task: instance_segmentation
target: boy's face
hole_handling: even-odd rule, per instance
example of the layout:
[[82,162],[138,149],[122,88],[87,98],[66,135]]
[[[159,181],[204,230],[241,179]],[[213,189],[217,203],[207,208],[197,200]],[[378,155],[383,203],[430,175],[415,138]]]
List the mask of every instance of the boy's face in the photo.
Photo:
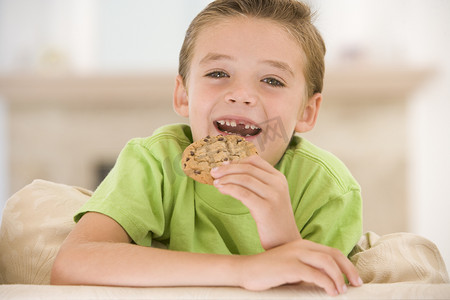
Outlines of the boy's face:
[[299,46],[282,27],[270,21],[253,18],[233,18],[217,22],[212,26],[202,30],[197,39],[191,64],[188,81],[185,87],[178,76],[174,99],[175,110],[181,115],[189,117],[194,141],[209,135],[236,133],[255,143],[261,156],[273,165],[277,163],[283,154],[294,131],[302,132],[311,129],[309,116],[305,116],[302,103],[305,93],[305,81],[302,70],[303,64],[302,53]]

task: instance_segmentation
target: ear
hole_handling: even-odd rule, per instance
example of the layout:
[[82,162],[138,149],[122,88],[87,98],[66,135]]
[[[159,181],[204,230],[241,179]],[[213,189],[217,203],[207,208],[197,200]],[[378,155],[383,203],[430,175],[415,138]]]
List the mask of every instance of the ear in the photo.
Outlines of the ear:
[[295,132],[302,133],[307,132],[313,129],[315,125],[320,107],[322,100],[322,93],[315,93],[312,97],[308,99],[307,103],[300,115],[295,128]]
[[173,98],[173,105],[175,112],[181,116],[186,117],[190,116],[189,115],[189,106],[188,99],[187,90],[184,85],[182,77],[179,75],[177,75],[176,80]]

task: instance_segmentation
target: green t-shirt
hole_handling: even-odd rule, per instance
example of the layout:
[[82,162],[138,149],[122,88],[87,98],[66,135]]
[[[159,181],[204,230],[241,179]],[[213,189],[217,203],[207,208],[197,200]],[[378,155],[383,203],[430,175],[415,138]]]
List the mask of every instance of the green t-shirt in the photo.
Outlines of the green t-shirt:
[[[263,252],[255,222],[246,206],[236,199],[222,194],[213,186],[198,183],[185,175],[181,168],[181,153],[193,141],[189,126],[177,124],[165,126],[157,130],[151,137],[132,139],[121,152],[114,167],[89,200],[75,217],[77,222],[85,212],[92,211],[104,214],[117,221],[129,235],[135,244],[151,246],[153,241],[157,241],[174,250],[204,253],[233,254],[253,254]],[[360,188],[343,163],[331,154],[318,148],[302,138],[294,135],[283,157],[275,167],[286,176],[297,226],[303,238],[340,249],[345,255],[349,253],[362,234],[362,221]]]

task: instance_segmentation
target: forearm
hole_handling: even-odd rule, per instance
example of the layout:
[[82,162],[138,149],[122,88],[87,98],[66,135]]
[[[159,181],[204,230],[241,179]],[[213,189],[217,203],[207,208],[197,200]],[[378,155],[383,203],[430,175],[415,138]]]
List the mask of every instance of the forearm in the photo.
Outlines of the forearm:
[[[268,250],[281,245],[294,241],[294,240],[302,238],[300,233],[298,229],[292,212],[286,216],[288,217],[274,219],[273,217],[262,218],[254,218],[257,224],[258,232],[260,236],[261,243],[264,249]],[[259,220],[263,220],[259,222]],[[265,222],[265,220],[269,220]]]
[[62,249],[55,262],[52,272],[52,284],[97,285],[128,286],[191,286],[196,285],[239,286],[238,277],[239,256],[189,253],[145,247],[124,243],[90,242]]
[[163,286],[239,286],[252,290],[262,290],[288,283],[295,283],[304,281],[314,283],[322,287],[331,295],[336,295],[345,291],[345,284],[342,276],[342,272],[346,274],[353,285],[360,285],[357,272],[353,265],[337,250],[307,241],[299,239],[256,255],[242,256],[205,254],[182,252],[145,247],[125,243],[95,242],[81,243],[76,246],[69,244],[64,245],[56,259],[52,273],[52,284],[101,285],[138,287]]
[[131,286],[135,287],[164,286],[239,286],[254,290],[261,290],[284,284],[303,281],[312,282],[326,289],[329,294],[336,294],[336,290],[343,293],[343,283],[342,272],[346,274],[353,285],[358,285],[358,276],[355,268],[345,256],[337,250],[300,239],[279,246],[259,254],[246,256],[191,253],[145,247],[131,244],[131,239],[119,224],[107,216],[96,213],[86,213],[78,223],[62,245],[53,265],[51,280],[52,284]]

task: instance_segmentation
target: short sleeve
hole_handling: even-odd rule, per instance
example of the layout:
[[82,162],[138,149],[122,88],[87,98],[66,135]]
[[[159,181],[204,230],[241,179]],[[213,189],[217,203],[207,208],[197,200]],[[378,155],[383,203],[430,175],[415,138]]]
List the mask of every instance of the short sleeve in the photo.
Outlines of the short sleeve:
[[285,174],[288,181],[294,213],[298,228],[303,238],[338,249],[347,256],[362,235],[362,205],[361,188],[346,166],[334,155],[314,145],[305,139],[294,137],[280,166],[280,170]]
[[74,218],[76,222],[87,212],[96,212],[101,213],[110,217],[120,224],[136,244],[147,246],[151,246],[153,234],[161,235],[164,229],[164,213],[161,200],[161,191],[162,173],[160,164],[146,147],[135,140],[131,140],[121,152],[113,168],[96,190],[91,198],[81,209]]
[[303,238],[338,249],[346,256],[350,253],[354,246],[358,241],[362,233],[362,218],[361,195],[359,190],[351,190],[340,196],[330,200],[316,210],[308,221],[306,225],[301,232]]

